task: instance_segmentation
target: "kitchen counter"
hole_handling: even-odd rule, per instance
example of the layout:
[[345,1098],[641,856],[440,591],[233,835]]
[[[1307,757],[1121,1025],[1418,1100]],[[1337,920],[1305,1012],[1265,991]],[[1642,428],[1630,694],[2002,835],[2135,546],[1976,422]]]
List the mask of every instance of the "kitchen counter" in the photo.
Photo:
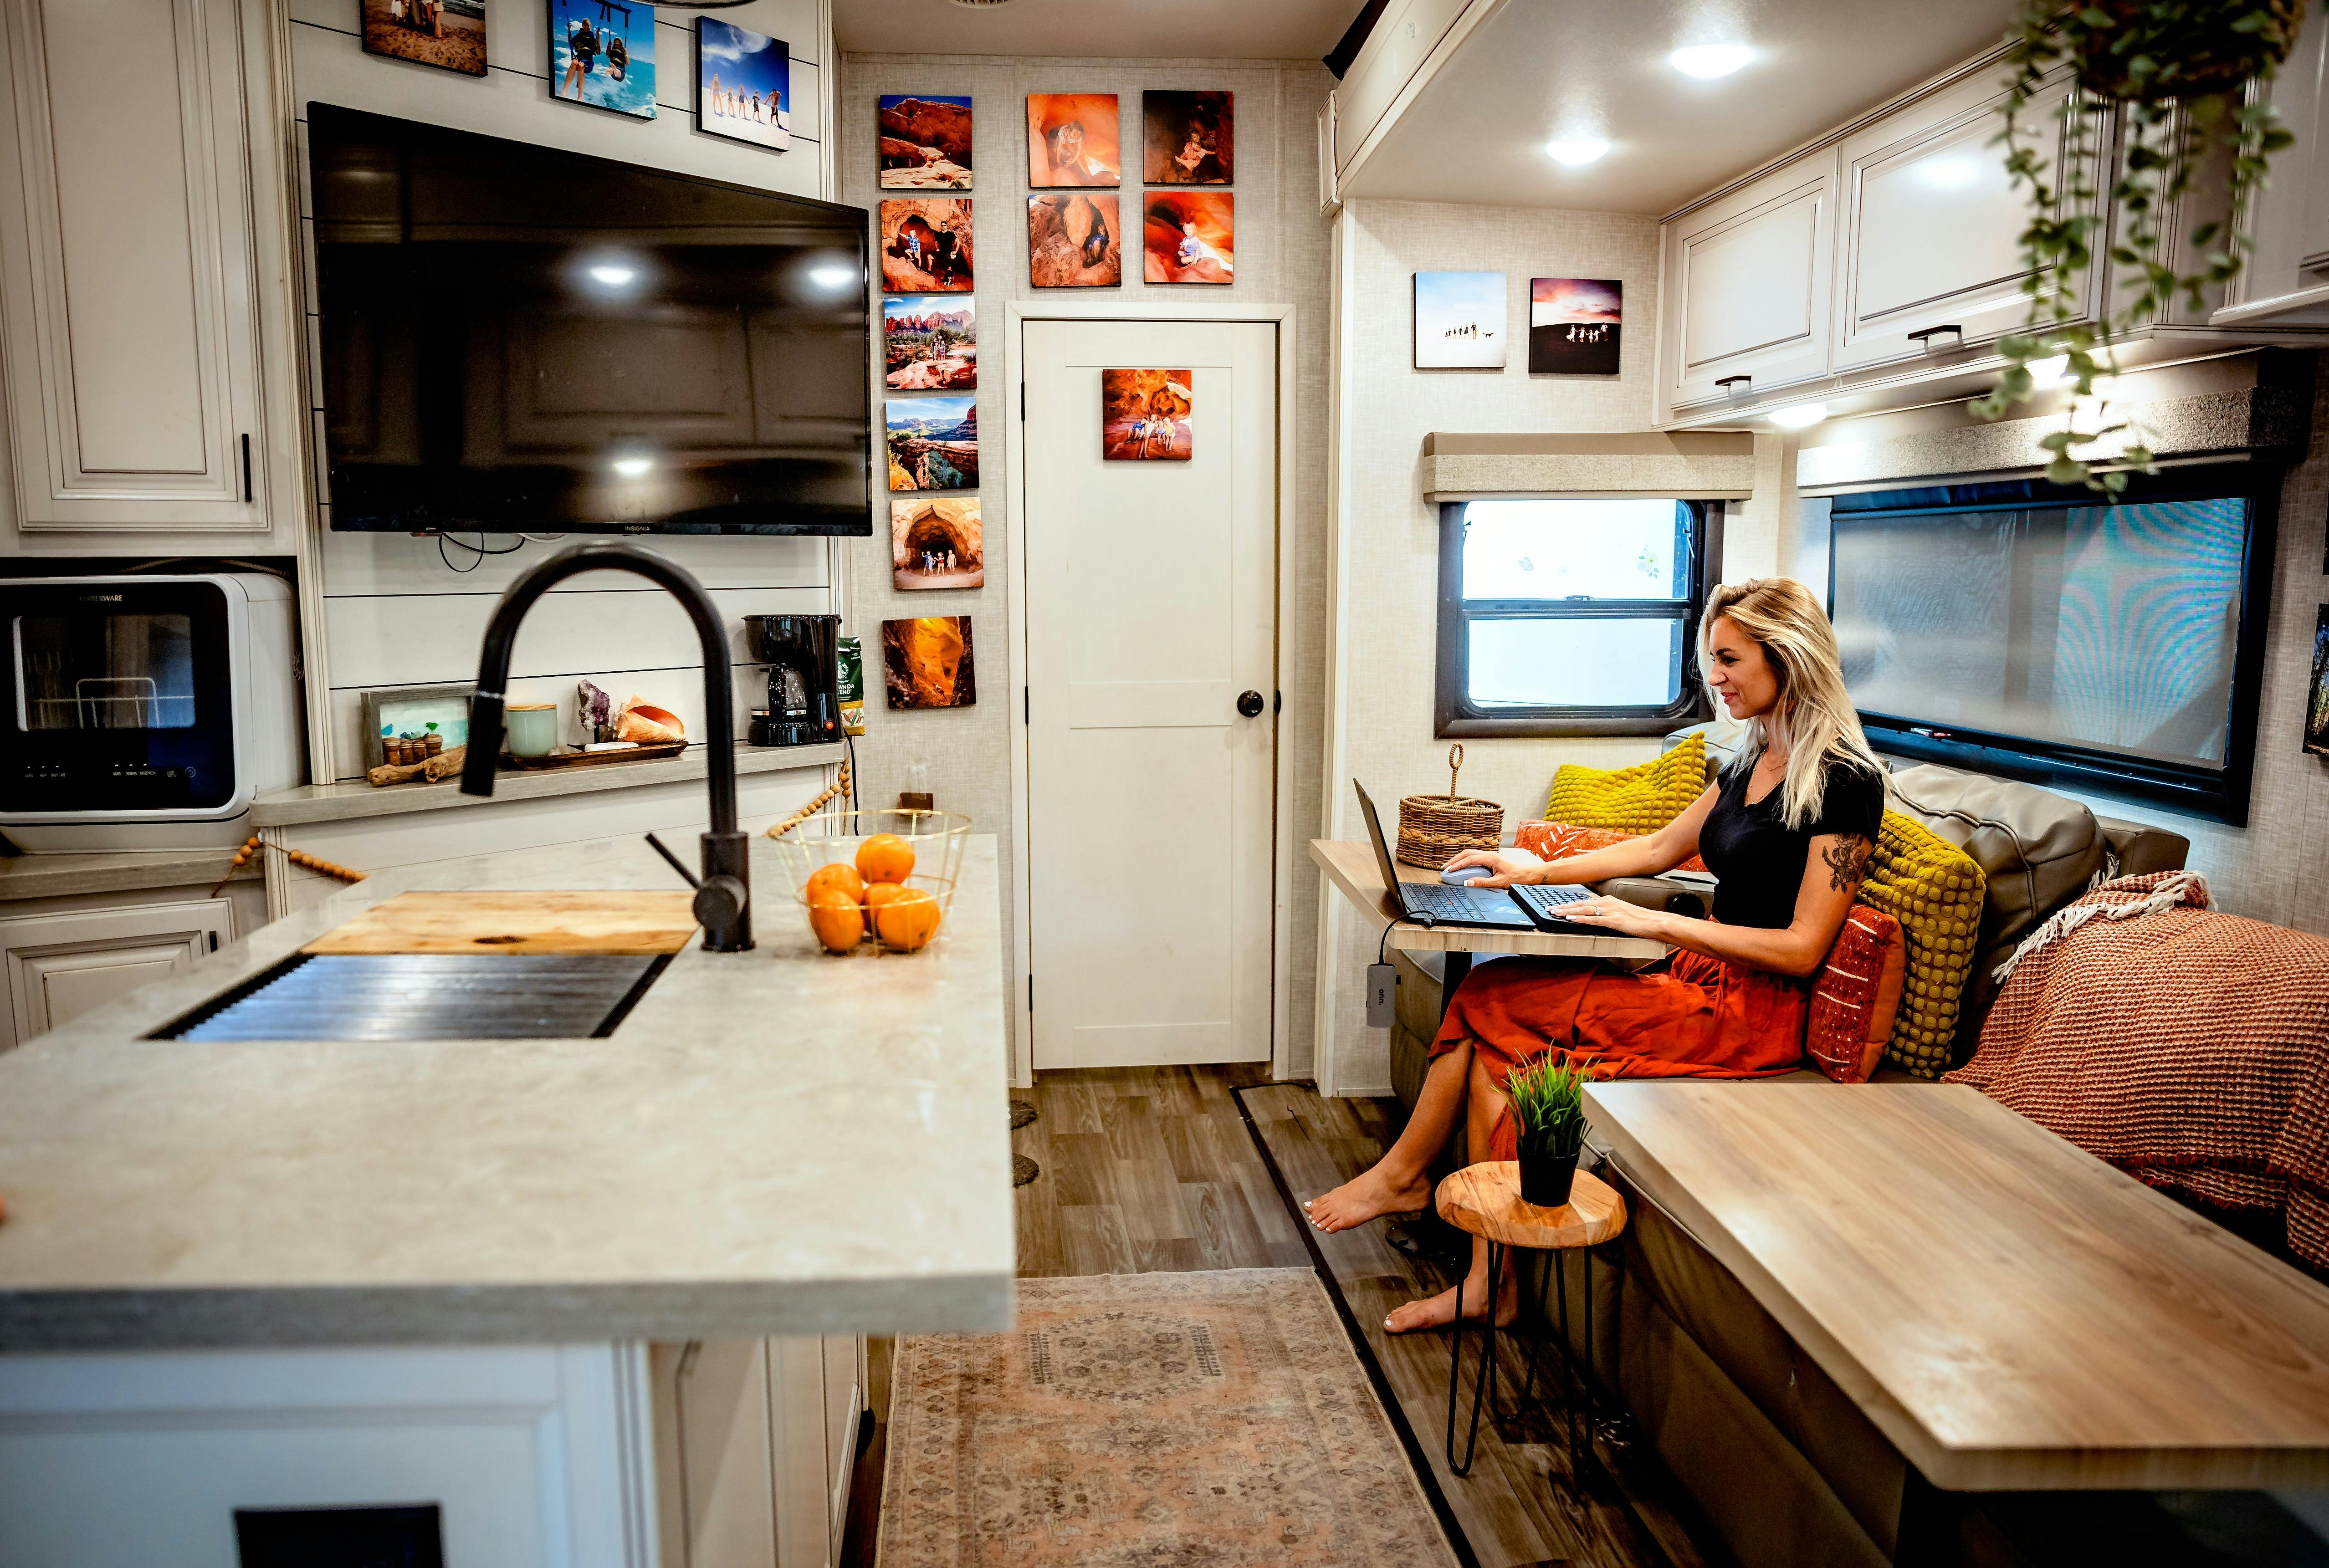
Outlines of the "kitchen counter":
[[257,861],[233,868],[234,847],[211,849],[95,853],[30,853],[0,859],[0,903],[89,894],[214,884],[226,880],[259,879],[264,873]]
[[948,925],[920,954],[822,955],[790,901],[773,843],[753,840],[756,950],[728,955],[685,948],[608,1038],[372,1043],[198,1043],[140,1038],[388,897],[409,889],[633,889],[673,887],[672,872],[636,839],[448,860],[378,876],[0,1058],[0,1350],[561,1341],[1004,1329],[1010,1323],[1014,1259],[995,840],[972,838]]
[[[483,803],[478,798],[460,794],[457,777],[432,784],[415,782],[377,787],[361,781],[288,787],[259,794],[254,799],[250,820],[256,829],[457,808]],[[708,769],[699,746],[669,760],[605,764],[537,770],[505,768],[496,775],[495,800],[529,800],[702,779]],[[845,759],[845,748],[840,744],[787,747],[762,747],[736,743],[736,771],[742,775],[835,765]]]

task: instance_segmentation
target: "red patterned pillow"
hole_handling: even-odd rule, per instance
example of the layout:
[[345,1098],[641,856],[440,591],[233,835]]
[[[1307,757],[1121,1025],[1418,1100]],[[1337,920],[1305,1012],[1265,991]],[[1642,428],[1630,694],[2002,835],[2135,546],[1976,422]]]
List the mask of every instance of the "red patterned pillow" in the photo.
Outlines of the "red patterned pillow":
[[[1582,854],[1620,843],[1636,836],[1617,830],[1579,826],[1555,822],[1531,822],[1519,824],[1515,833],[1515,845],[1548,861]],[[1694,855],[1674,869],[1702,872],[1707,869],[1702,860]]]
[[1893,1029],[1902,993],[1906,965],[1905,944],[1900,923],[1891,915],[1865,905],[1853,905],[1813,988],[1806,1023],[1806,1050],[1826,1076],[1844,1084],[1867,1082],[1881,1061]]

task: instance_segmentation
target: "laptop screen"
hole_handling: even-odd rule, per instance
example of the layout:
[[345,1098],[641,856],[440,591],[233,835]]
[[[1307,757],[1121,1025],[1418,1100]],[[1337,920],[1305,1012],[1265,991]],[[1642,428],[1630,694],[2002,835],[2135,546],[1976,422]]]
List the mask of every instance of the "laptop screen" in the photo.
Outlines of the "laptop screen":
[[1364,789],[1354,779],[1353,784],[1369,831],[1378,862],[1379,869],[1387,888],[1396,888],[1399,880],[1394,862],[1388,848],[1376,809]]

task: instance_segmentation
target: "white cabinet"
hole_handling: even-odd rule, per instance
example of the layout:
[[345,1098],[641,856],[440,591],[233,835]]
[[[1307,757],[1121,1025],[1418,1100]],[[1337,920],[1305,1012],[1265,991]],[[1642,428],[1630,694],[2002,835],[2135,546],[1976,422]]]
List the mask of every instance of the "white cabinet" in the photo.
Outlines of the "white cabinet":
[[[2003,93],[1991,72],[1985,72],[1885,117],[1839,145],[1841,190],[1833,368],[1838,371],[1921,357],[1926,352],[1987,342],[2025,324],[2030,301],[2024,292],[2020,236],[2028,221],[2026,192],[2010,181],[1998,136]],[[2059,169],[2061,148],[2055,116],[2074,85],[2067,70],[2042,88],[2021,115],[2050,167]],[[2081,281],[2077,318],[2092,315],[2093,272]],[[1945,326],[1959,330],[1925,339],[1919,335]]]
[[6,1008],[0,1015],[0,1048],[11,1048],[149,981],[171,974],[236,939],[233,906],[227,898],[213,898],[85,912],[0,919],[0,978],[5,978]]
[[1466,0],[1391,0],[1337,89],[1332,146],[1335,169],[1345,173],[1412,79],[1466,9]]
[[0,78],[13,149],[0,153],[0,318],[5,318],[7,406],[18,527],[26,531],[257,531],[268,529],[252,162],[245,128],[244,17],[235,0],[0,0]]
[[694,1341],[652,1347],[650,1361],[657,1437],[662,1568],[826,1568],[839,1560],[864,1391],[862,1338],[808,1338]]
[[2329,158],[2323,145],[2329,137],[2329,14],[2309,7],[2297,42],[2272,85],[2269,97],[2296,141],[2273,159],[2270,184],[2252,198],[2249,218],[2254,249],[2241,275],[2231,283],[2226,305],[2212,318],[2220,324],[2258,323],[2312,324],[2329,323]]
[[1835,199],[1835,157],[1832,149],[1798,161],[1669,223],[1663,233],[1659,387],[1666,410],[1678,410],[1820,377],[1828,371]]

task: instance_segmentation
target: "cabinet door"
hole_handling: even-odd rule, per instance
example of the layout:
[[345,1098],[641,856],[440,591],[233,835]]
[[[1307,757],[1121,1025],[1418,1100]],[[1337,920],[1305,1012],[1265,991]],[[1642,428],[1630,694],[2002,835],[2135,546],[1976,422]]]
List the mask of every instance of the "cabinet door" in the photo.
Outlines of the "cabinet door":
[[864,1407],[864,1339],[861,1337],[826,1337],[823,1342],[827,1469],[826,1483],[828,1534],[834,1560],[838,1562],[846,1522],[855,1454],[858,1422]]
[[5,309],[7,395],[19,526],[26,531],[264,531],[250,164],[245,138],[240,5],[224,0],[0,0],[0,39],[14,152],[0,154],[0,306]]
[[220,898],[57,915],[38,915],[0,920],[0,972],[5,975],[8,1006],[0,1022],[0,1049],[33,1038],[152,980],[175,972],[235,938],[231,902]]
[[685,1560],[665,1568],[777,1568],[777,1502],[771,1481],[775,1462],[771,1418],[770,1342],[758,1338],[692,1341],[677,1361],[674,1408],[681,1461]]
[[[2029,314],[2018,239],[2030,220],[2025,190],[2014,188],[2006,174],[1998,107],[2004,96],[1987,73],[1917,101],[1848,138],[1841,145],[1842,219],[1834,364],[1840,371],[1922,357],[1928,349],[1984,343],[2024,325]],[[2040,137],[2048,165],[2058,168],[2061,148],[2054,117],[2074,87],[2067,70],[2044,87],[2020,117]],[[1947,325],[1962,333],[1919,341],[1910,333]],[[2089,314],[2092,273],[2083,283],[2079,316]]]
[[1670,410],[1725,399],[1731,391],[1717,383],[1745,376],[1736,391],[1758,394],[1827,373],[1835,176],[1834,154],[1828,151],[1791,164],[1716,202],[1686,214],[1665,226],[1660,337],[1662,383]]

